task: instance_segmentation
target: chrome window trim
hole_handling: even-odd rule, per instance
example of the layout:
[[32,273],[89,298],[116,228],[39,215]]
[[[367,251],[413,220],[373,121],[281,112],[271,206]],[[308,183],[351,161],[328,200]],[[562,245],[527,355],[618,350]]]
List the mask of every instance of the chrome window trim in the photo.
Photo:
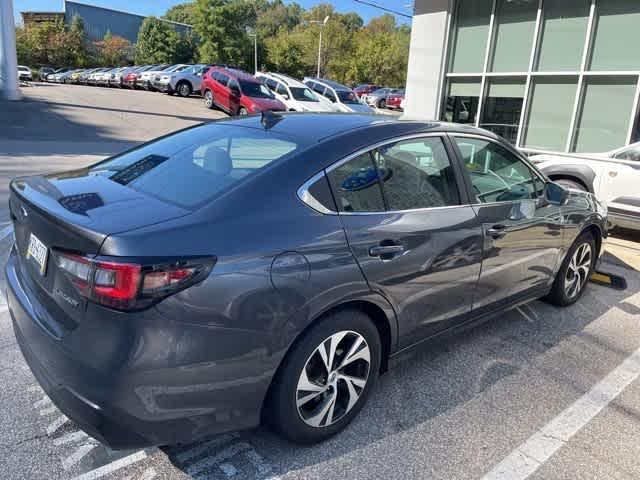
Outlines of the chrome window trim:
[[310,178],[303,184],[299,188],[297,191],[297,195],[300,200],[308,206],[319,213],[327,215],[337,215],[336,211],[331,210],[318,201],[309,191],[312,185],[325,176],[325,171],[321,170]]

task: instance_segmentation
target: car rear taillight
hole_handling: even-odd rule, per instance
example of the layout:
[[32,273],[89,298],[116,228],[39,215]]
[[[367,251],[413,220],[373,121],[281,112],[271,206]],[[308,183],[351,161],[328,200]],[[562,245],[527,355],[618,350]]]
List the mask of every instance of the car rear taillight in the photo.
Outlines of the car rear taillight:
[[112,258],[92,258],[71,253],[56,251],[56,262],[59,269],[65,273],[80,295],[96,303],[120,310],[137,310],[145,308],[160,300],[191,286],[206,278],[215,264],[215,258],[176,260],[150,264],[143,262],[120,261]]

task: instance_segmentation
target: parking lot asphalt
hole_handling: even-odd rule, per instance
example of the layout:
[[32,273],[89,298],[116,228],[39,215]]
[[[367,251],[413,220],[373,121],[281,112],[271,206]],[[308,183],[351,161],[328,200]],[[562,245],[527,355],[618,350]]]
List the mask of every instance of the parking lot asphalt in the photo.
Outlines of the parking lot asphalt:
[[[37,385],[16,345],[6,304],[0,303],[0,473],[2,479],[125,479],[138,480],[200,478],[229,479],[512,479],[640,479],[640,300],[640,237],[627,233],[610,239],[602,270],[625,277],[629,286],[624,292],[592,284],[578,303],[562,310],[539,301],[521,307],[484,324],[433,342],[383,376],[367,407],[346,431],[321,445],[302,447],[287,443],[264,428],[203,439],[192,444],[115,453],[82,433],[53,406]],[[5,205],[9,178],[23,173],[79,167],[134,144],[199,121],[224,115],[204,108],[197,98],[181,99],[155,93],[54,85],[35,85],[25,90],[26,102],[0,105],[7,113],[0,116],[0,222],[8,222]],[[3,265],[12,241],[10,225],[0,223],[0,260]]]

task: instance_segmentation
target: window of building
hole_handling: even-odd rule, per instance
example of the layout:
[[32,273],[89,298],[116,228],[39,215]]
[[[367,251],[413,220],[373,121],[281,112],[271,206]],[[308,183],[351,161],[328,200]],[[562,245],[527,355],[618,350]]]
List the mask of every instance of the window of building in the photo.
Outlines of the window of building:
[[565,151],[577,88],[577,78],[559,78],[555,77],[549,78],[544,77],[532,80],[529,113],[525,127],[524,146],[535,149]]
[[480,79],[452,79],[449,82],[443,117],[444,121],[468,124],[475,124],[477,116],[479,102],[480,88]]
[[494,72],[519,72],[528,71],[537,15],[538,0],[496,0],[495,38],[492,61],[490,70]]
[[384,211],[385,207],[377,170],[370,153],[365,153],[351,160],[328,172],[328,176],[339,211],[344,212],[369,212]]
[[592,53],[590,66],[590,70],[609,71],[640,70],[640,50],[638,46],[638,25],[640,25],[640,2],[636,0],[597,0],[596,13]]
[[458,4],[456,27],[452,41],[451,71],[460,73],[479,72],[483,71],[486,46],[492,6],[492,0],[461,0]]
[[523,104],[524,93],[525,89],[525,78],[510,79],[492,79],[488,82],[486,98],[485,97],[481,122],[479,126],[495,133],[503,137],[513,144],[516,143],[517,136]]
[[589,78],[585,83],[581,107],[577,122],[574,150],[578,152],[595,152],[609,150],[620,147],[626,143],[629,124],[637,82],[637,77],[606,77],[602,78]]
[[461,202],[453,170],[446,151],[440,137],[408,140],[385,146],[375,151],[373,155],[383,184],[383,191],[389,210],[406,210],[457,205]]
[[590,9],[591,0],[563,0],[559,1],[546,2],[543,11],[543,21],[541,26],[540,43],[537,66],[538,71],[578,71],[581,67],[582,58]]
[[499,145],[492,142],[473,138],[455,137],[455,141],[460,151],[468,172],[471,178],[471,182],[478,202],[484,203],[530,199],[537,198],[536,178],[528,166],[515,155]]

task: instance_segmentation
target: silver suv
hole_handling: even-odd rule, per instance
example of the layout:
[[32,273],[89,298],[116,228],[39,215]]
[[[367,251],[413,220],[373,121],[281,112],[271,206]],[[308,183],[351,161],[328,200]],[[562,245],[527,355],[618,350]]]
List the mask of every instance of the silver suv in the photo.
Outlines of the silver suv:
[[182,97],[188,97],[194,92],[200,92],[202,77],[206,71],[211,67],[207,64],[197,64],[178,72],[168,73],[158,72],[152,79],[151,84],[156,90],[170,94],[176,93]]

